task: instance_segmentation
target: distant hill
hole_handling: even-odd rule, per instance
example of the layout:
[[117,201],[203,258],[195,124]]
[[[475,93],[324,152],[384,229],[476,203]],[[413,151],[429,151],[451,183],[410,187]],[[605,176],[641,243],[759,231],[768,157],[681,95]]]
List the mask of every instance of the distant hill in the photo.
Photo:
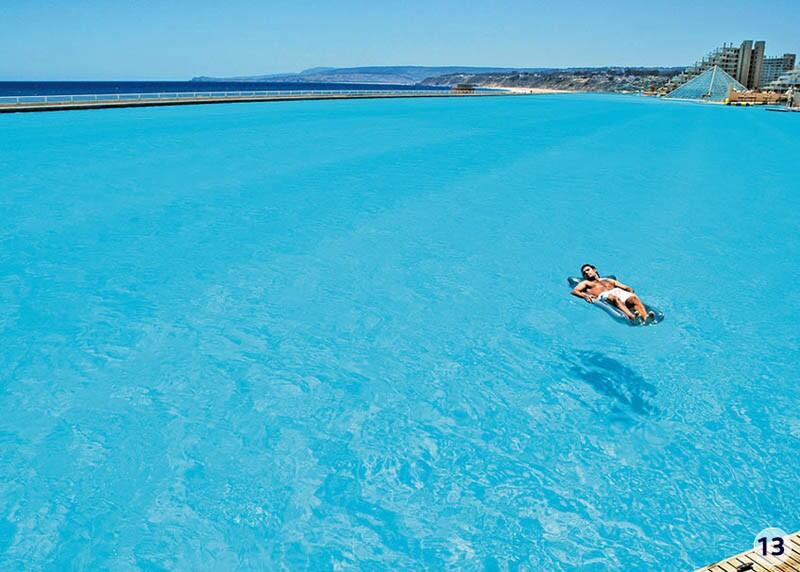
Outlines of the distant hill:
[[[296,73],[273,74],[249,76],[225,77],[215,77],[201,76],[193,78],[192,81],[212,81],[271,82],[341,83],[368,83],[379,84],[412,85],[419,83],[428,78],[453,74],[501,73],[515,71],[510,68],[489,67],[451,66],[368,66],[345,68],[315,67]],[[531,72],[542,71],[546,68],[525,68]]]
[[456,73],[427,78],[419,83],[430,86],[451,86],[459,84],[471,84],[477,86],[539,88],[572,91],[611,92],[635,92],[658,91],[674,76],[685,68],[605,67],[599,68],[582,68],[552,69],[531,71],[521,70],[482,73]]

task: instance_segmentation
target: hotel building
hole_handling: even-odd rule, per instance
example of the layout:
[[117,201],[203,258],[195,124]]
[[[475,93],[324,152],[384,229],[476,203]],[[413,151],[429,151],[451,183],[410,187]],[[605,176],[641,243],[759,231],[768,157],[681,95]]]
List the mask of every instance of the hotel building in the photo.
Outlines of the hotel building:
[[795,54],[786,54],[782,57],[770,58],[765,58],[765,41],[758,41],[746,40],[738,46],[731,44],[724,44],[711,52],[698,62],[670,80],[667,89],[674,89],[716,65],[748,89],[755,90],[773,81],[793,68],[796,60]]
[[800,67],[781,76],[766,86],[764,88],[774,91],[786,91],[790,89],[793,89],[800,92]]
[[783,75],[791,71],[794,67],[796,62],[796,58],[795,54],[785,54],[781,57],[769,58],[764,59],[761,75],[760,85],[762,88],[775,81]]

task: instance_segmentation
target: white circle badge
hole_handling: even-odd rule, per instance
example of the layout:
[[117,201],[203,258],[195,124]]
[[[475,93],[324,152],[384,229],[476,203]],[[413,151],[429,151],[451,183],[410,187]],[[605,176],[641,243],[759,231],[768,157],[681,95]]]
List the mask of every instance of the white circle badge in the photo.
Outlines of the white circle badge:
[[767,562],[771,564],[777,564],[786,562],[794,551],[793,547],[788,538],[789,536],[786,532],[778,528],[771,527],[763,530],[758,533],[754,539],[753,550],[759,559]]

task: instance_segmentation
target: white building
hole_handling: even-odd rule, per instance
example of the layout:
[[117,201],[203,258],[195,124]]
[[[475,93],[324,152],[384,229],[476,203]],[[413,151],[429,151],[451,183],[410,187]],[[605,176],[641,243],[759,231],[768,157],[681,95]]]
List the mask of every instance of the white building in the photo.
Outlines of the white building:
[[782,75],[777,79],[770,83],[764,88],[772,91],[785,91],[792,87],[796,90],[800,90],[800,68],[795,69]]

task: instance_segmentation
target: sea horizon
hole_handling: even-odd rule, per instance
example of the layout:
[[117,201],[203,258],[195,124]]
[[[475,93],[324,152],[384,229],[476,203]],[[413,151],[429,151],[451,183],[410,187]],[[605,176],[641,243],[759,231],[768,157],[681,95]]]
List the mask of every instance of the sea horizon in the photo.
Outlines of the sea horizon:
[[194,81],[190,80],[174,81],[124,80],[100,80],[94,81],[70,80],[68,81],[0,81],[0,96],[57,95],[123,93],[195,92],[240,91],[253,91],[342,90],[383,90],[435,91],[441,88],[431,86],[378,83],[298,82]]

